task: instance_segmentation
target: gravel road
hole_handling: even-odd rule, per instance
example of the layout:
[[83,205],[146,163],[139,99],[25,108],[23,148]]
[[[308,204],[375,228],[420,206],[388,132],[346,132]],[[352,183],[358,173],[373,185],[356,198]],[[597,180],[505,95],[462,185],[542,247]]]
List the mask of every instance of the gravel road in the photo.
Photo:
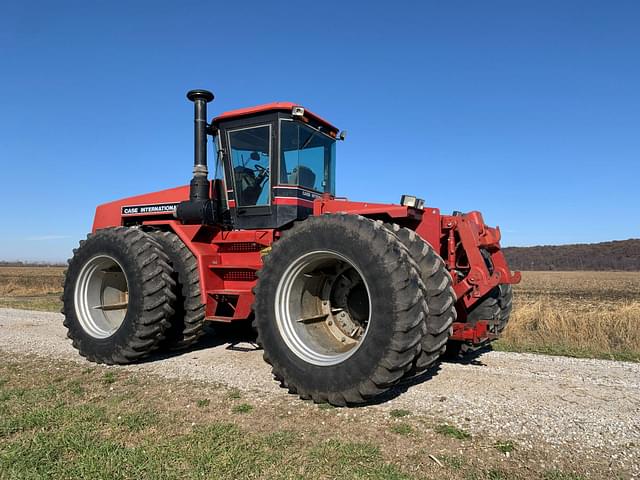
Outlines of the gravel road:
[[[488,352],[467,363],[445,363],[428,381],[400,386],[383,402],[363,408],[384,411],[399,408],[462,427],[473,433],[515,440],[526,448],[542,448],[569,455],[581,452],[604,461],[630,465],[636,476],[640,474],[640,364],[620,362],[501,352]],[[233,343],[238,340],[227,333],[223,336],[208,335],[201,348],[170,357],[157,357],[137,365],[122,367],[170,378],[186,378],[235,387],[262,397],[270,395],[285,398],[288,394],[272,380],[269,367],[262,361],[262,354],[247,343]],[[69,344],[60,314],[4,309],[0,309],[0,349],[8,352],[36,354],[58,359],[85,362]]]

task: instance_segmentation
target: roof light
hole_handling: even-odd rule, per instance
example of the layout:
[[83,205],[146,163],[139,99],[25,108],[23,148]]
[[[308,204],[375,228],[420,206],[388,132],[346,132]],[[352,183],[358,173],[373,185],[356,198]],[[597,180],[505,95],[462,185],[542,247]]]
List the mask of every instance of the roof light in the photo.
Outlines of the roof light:
[[304,108],[299,106],[296,106],[292,107],[292,116],[297,117],[303,117],[305,112]]

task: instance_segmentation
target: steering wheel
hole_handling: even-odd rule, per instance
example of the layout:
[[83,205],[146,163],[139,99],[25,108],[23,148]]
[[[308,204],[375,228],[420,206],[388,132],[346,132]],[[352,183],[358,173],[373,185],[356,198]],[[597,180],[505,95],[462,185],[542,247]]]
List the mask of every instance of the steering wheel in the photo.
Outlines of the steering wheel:
[[265,168],[258,164],[255,164],[254,169],[259,173],[256,177],[256,184],[261,188],[263,187],[265,183],[269,176],[269,171]]

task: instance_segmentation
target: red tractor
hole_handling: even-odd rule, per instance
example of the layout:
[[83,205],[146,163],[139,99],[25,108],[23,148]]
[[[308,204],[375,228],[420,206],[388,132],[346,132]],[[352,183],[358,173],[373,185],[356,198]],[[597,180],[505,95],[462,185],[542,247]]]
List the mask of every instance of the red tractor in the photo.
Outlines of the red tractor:
[[[519,273],[511,274],[499,245],[500,229],[486,226],[479,212],[443,214],[415,196],[403,195],[400,204],[355,202],[335,196],[335,143],[345,137],[335,126],[298,104],[282,102],[226,112],[207,123],[207,105],[214,97],[209,91],[193,90],[186,95],[195,108],[195,164],[190,185],[118,200],[97,207],[92,233],[79,245],[69,263],[64,286],[64,323],[75,348],[88,360],[109,364],[124,364],[141,359],[158,348],[177,349],[188,347],[200,338],[205,321],[230,322],[252,320],[266,359],[281,385],[302,398],[339,405],[359,404],[379,395],[407,376],[412,376],[431,368],[446,352],[455,356],[494,340],[508,322],[512,301],[511,285],[520,281]],[[217,157],[215,180],[208,180],[207,134],[213,137]]]

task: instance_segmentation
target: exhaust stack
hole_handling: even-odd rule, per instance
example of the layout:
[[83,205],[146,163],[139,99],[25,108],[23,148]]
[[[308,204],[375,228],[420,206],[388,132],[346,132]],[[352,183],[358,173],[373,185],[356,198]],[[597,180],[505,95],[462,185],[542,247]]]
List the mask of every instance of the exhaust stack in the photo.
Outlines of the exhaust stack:
[[215,224],[215,209],[210,196],[210,184],[208,178],[207,155],[207,104],[215,98],[212,92],[198,89],[187,92],[187,98],[194,103],[194,160],[193,177],[190,183],[190,192],[189,201],[181,202],[176,209],[176,215],[183,223],[196,224]]
[[207,103],[211,102],[214,98],[213,93],[205,90],[192,90],[187,93],[187,98],[194,103],[194,162],[193,177],[190,188],[190,201],[204,200],[208,200],[210,191],[208,178],[207,155]]

